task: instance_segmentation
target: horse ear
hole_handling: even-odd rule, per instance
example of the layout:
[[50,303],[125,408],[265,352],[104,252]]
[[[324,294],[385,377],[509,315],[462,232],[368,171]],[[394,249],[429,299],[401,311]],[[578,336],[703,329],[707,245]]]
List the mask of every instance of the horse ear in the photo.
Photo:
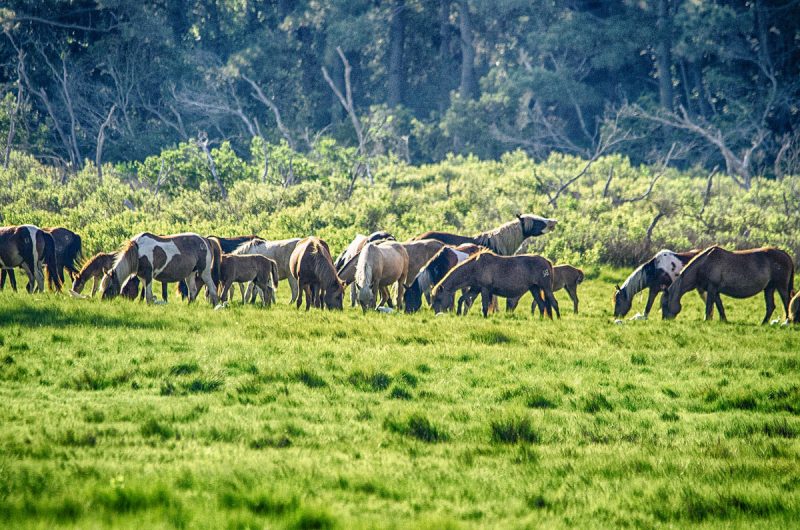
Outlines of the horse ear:
[[518,211],[516,214],[515,212],[515,215],[517,219],[521,219],[522,216],[521,215]]
[[621,290],[619,285],[618,284],[616,285],[615,286],[616,291],[620,291]]

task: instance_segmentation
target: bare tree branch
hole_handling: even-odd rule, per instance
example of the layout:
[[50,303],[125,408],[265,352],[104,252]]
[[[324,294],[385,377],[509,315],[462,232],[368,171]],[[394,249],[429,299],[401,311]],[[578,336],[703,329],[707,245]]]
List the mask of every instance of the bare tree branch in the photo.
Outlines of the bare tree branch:
[[227,191],[223,185],[219,177],[215,163],[208,147],[209,140],[206,132],[202,131],[198,136],[197,144],[202,150],[206,157],[211,174],[224,200],[227,199]]
[[117,108],[116,104],[112,104],[106,118],[100,126],[97,138],[96,147],[95,162],[98,178],[102,184],[103,173],[102,172],[102,156],[105,139],[105,134],[106,128],[110,126],[114,113]]
[[294,150],[296,145],[293,136],[283,122],[280,112],[276,104],[269,98],[265,94],[260,86],[252,79],[245,74],[241,74],[241,77],[250,85],[253,90],[251,96],[265,105],[271,110],[276,121],[277,126],[279,130],[291,149]]

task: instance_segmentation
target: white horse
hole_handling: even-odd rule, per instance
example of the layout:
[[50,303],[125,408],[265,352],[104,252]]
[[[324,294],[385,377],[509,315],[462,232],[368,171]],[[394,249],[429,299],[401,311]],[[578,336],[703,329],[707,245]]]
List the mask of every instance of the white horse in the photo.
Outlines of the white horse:
[[358,293],[358,300],[364,311],[376,307],[376,301],[378,294],[382,295],[379,305],[386,303],[391,307],[391,299],[388,288],[391,284],[397,282],[398,291],[397,298],[397,307],[402,307],[404,287],[408,272],[408,254],[402,244],[392,241],[385,241],[377,244],[373,243],[366,244],[359,254],[356,269],[355,282]]

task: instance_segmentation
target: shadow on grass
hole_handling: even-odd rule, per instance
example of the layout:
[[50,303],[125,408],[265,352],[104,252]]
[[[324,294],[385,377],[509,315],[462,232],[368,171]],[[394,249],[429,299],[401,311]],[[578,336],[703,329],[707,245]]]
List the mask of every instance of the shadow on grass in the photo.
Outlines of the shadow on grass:
[[95,308],[82,308],[67,312],[58,307],[42,305],[19,304],[14,306],[5,308],[2,323],[6,325],[18,325],[28,327],[40,327],[44,326],[55,327],[80,326],[115,328],[164,329],[170,327],[170,319],[159,320],[138,316],[134,319],[119,315],[106,314]]

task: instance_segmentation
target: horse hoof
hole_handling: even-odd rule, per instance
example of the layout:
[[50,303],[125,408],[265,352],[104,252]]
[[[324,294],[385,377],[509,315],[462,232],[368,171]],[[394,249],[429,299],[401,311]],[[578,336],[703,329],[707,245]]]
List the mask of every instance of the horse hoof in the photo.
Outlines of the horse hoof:
[[781,321],[779,319],[775,319],[770,322],[770,325],[776,325],[781,324]]
[[624,323],[624,321],[620,319],[616,319],[614,322],[614,324],[619,325],[623,325]]
[[224,309],[228,307],[226,302],[218,304],[214,307],[214,309],[215,311]]
[[376,311],[387,314],[391,314],[395,312],[395,310],[391,308],[382,306],[382,307],[377,308]]
[[89,297],[87,296],[83,295],[73,290],[69,290],[69,294],[73,297],[79,299],[86,299]]
[[630,318],[630,320],[637,321],[641,320],[645,320],[645,322],[648,318],[647,315],[642,315],[644,314],[637,313],[637,314]]

